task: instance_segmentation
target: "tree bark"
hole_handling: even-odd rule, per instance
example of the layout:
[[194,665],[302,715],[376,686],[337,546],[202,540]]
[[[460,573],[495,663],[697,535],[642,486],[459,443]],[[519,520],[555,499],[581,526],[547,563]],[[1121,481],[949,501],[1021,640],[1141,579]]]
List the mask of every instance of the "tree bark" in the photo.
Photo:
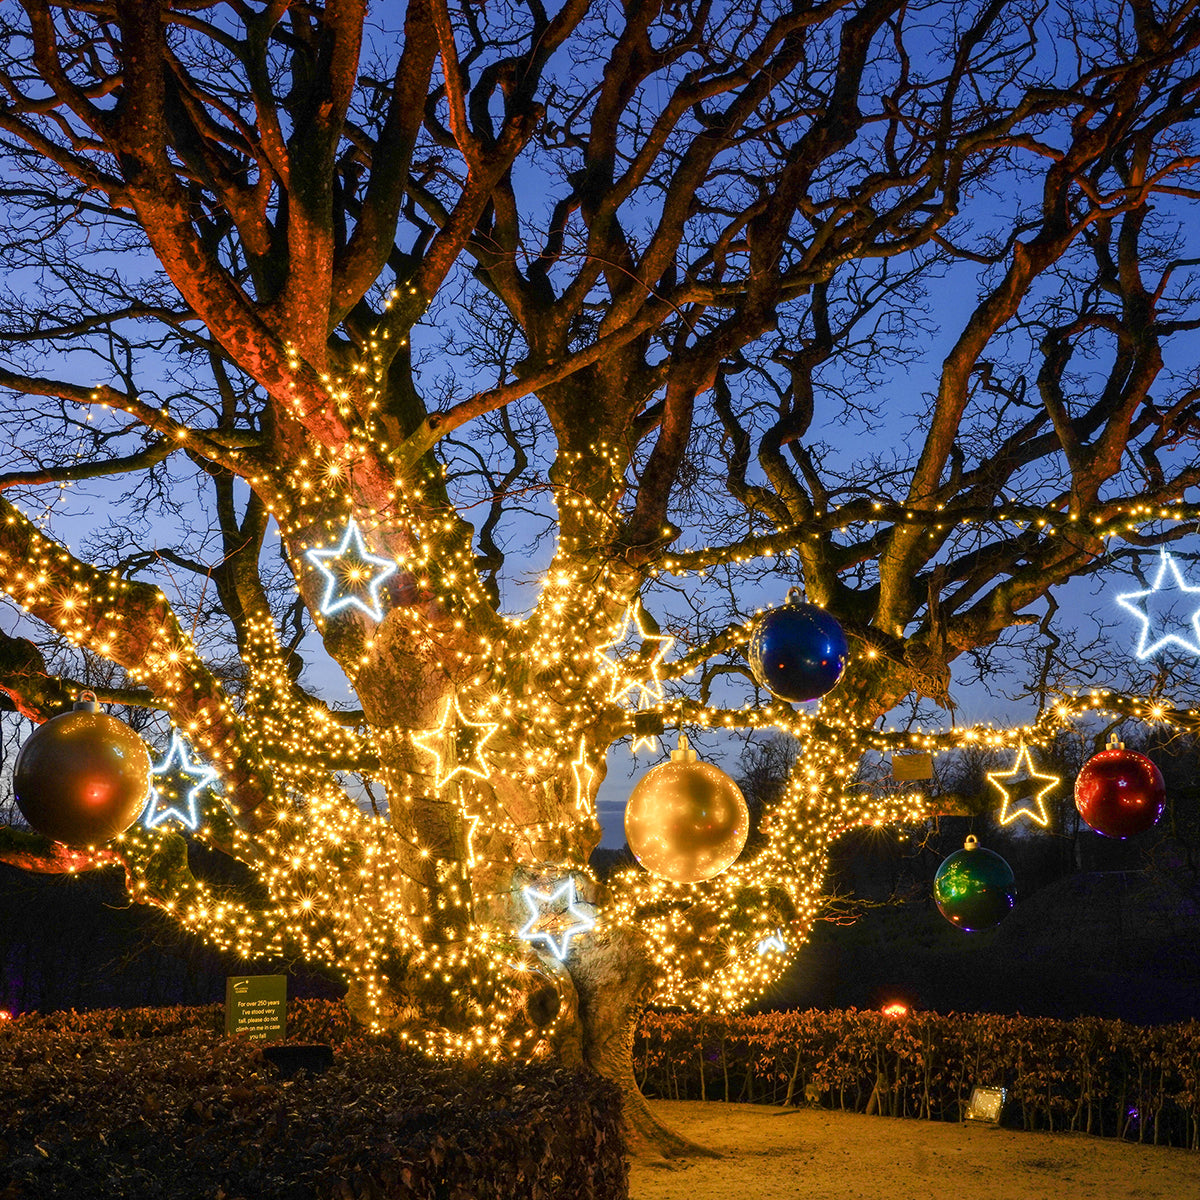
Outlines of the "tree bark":
[[679,1135],[656,1118],[639,1088],[633,1068],[633,1047],[636,1027],[653,985],[652,965],[632,930],[621,929],[606,940],[599,940],[570,965],[578,996],[584,1061],[596,1073],[615,1082],[622,1089],[625,1132],[630,1153],[641,1158],[664,1160],[693,1156],[720,1157],[716,1151]]

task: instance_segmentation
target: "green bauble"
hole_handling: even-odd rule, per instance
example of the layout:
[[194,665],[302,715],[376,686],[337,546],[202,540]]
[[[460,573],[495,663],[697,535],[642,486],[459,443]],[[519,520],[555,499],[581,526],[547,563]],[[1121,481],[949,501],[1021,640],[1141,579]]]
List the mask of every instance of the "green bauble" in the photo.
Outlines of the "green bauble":
[[949,855],[940,866],[934,879],[934,896],[940,912],[952,924],[965,931],[972,932],[993,928],[1011,911],[1015,901],[1015,879],[1011,867],[1000,855],[979,846],[974,835],[967,837],[964,849]]

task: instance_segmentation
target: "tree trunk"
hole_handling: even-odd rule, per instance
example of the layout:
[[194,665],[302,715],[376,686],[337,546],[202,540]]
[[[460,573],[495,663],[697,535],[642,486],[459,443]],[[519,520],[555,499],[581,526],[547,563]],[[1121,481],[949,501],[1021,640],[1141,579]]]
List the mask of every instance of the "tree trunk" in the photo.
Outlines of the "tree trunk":
[[637,1157],[661,1160],[691,1156],[720,1157],[716,1151],[685,1138],[669,1129],[654,1115],[636,1083],[632,1058],[635,1030],[651,986],[652,967],[635,935],[627,929],[618,929],[605,939],[598,939],[569,963],[578,996],[579,1019],[581,1023],[584,1063],[603,1077],[613,1080],[622,1089],[625,1130],[629,1152]]

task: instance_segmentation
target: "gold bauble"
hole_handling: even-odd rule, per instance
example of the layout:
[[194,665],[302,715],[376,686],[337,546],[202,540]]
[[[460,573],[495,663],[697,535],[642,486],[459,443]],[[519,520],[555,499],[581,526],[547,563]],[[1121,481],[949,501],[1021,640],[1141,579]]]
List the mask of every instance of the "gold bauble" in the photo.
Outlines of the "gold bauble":
[[635,785],[625,810],[626,839],[639,862],[654,875],[679,883],[697,882],[714,877],[733,863],[745,845],[749,829],[749,813],[744,799],[735,782],[715,765],[697,762],[695,751],[688,748],[686,735],[680,737],[680,748],[672,753],[671,761],[650,769]]
[[128,828],[145,808],[150,788],[151,761],[144,742],[127,724],[102,712],[91,693],[84,693],[84,700],[76,704],[74,710],[45,721],[26,741],[17,756],[13,778],[16,803],[31,827],[48,838],[76,847],[102,844]]

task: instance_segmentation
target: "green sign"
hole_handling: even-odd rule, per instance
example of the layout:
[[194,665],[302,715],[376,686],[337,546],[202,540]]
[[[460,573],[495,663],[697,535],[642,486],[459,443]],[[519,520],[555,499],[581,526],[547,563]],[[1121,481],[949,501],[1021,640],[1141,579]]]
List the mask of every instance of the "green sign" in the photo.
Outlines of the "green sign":
[[287,976],[279,975],[227,977],[226,998],[226,1035],[242,1034],[255,1039],[282,1039],[285,1035],[287,988]]

